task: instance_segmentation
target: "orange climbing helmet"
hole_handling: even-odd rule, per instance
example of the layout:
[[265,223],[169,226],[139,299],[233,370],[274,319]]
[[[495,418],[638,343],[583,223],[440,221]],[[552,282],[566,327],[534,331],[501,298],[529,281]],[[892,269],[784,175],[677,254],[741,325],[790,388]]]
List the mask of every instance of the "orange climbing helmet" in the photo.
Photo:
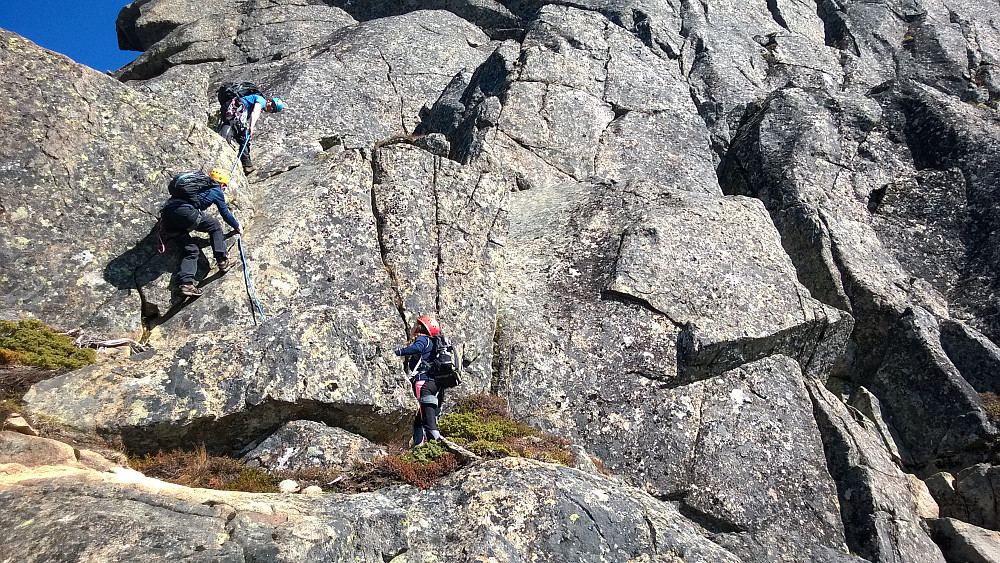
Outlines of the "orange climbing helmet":
[[229,176],[224,170],[216,168],[211,171],[209,175],[211,178],[223,186],[228,186],[229,180]]
[[440,326],[438,322],[435,318],[429,316],[425,316],[417,319],[425,328],[430,336],[433,337],[440,333]]

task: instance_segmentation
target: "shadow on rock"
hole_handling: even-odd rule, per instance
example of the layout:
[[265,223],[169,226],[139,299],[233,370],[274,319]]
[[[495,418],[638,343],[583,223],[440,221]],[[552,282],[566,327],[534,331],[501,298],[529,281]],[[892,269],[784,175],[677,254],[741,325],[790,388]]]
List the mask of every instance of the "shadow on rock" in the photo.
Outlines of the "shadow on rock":
[[[155,227],[133,247],[109,262],[104,271],[104,279],[119,290],[136,290],[141,298],[143,325],[150,330],[168,321],[194,299],[179,292],[177,276],[183,249],[175,233],[159,232]],[[210,246],[208,239],[194,236],[200,250],[196,279],[199,286],[203,286],[221,277],[220,272],[207,276],[211,267],[203,249]],[[172,274],[165,285],[161,280],[165,274]],[[161,307],[165,302],[170,307],[161,313]]]

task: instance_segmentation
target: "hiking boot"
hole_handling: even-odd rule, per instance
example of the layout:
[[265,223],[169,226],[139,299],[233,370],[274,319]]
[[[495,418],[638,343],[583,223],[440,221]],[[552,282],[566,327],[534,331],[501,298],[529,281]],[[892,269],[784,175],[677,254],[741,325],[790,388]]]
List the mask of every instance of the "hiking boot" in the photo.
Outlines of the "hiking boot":
[[248,165],[243,167],[244,174],[247,175],[255,171],[256,167],[252,165]]
[[203,291],[198,288],[193,284],[183,284],[178,287],[180,293],[189,296],[197,297],[202,295]]
[[221,273],[226,273],[238,264],[238,262],[234,257],[229,257],[217,263],[218,268]]

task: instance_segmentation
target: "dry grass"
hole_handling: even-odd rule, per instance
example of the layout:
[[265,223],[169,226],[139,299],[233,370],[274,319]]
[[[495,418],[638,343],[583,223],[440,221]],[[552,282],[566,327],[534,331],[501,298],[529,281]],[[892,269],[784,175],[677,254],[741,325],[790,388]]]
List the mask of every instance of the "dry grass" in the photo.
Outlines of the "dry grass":
[[994,422],[1000,422],[1000,395],[993,392],[984,392],[979,394],[983,404],[984,409],[988,417]]
[[33,384],[50,379],[65,372],[65,370],[55,370],[31,366],[8,365],[10,366],[0,366],[0,423],[13,413],[23,414],[23,397]]
[[160,452],[155,455],[132,459],[131,464],[133,468],[148,476],[185,486],[225,490],[236,490],[250,492],[278,492],[278,477],[260,469],[246,467],[242,461],[233,458],[209,455],[203,445],[192,451],[177,450],[169,452]]

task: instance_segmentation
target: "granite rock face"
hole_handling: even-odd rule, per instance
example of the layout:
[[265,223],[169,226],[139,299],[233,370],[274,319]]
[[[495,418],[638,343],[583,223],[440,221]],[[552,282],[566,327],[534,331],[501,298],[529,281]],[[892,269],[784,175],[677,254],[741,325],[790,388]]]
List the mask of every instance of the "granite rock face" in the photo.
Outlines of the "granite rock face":
[[739,558],[713,542],[705,530],[682,516],[674,506],[638,490],[569,468],[527,460],[506,459],[464,469],[425,491],[402,485],[367,494],[282,495],[237,493],[189,488],[164,483],[121,468],[103,472],[70,467],[0,464],[0,524],[19,531],[0,538],[2,553],[28,562],[64,558],[76,560],[242,560],[297,561],[383,561],[401,557],[469,562],[489,557],[518,562],[535,553],[550,561],[595,561],[668,558],[694,562],[739,562]]
[[317,467],[349,471],[357,464],[377,459],[386,455],[384,449],[361,437],[336,427],[331,428],[321,423],[306,420],[289,422],[242,457],[249,466],[265,468],[272,471],[289,470],[299,470]]
[[[501,395],[518,418],[576,442],[613,472],[618,486],[570,470],[512,460],[474,465],[423,493],[403,488],[361,497],[260,500],[279,510],[249,509],[253,496],[205,503],[213,493],[133,488],[103,475],[45,479],[0,490],[13,504],[11,527],[28,520],[30,494],[44,492],[41,510],[85,519],[123,505],[107,535],[128,527],[136,559],[155,555],[157,534],[169,556],[270,560],[492,558],[515,561],[540,553],[553,560],[840,561],[938,561],[951,556],[961,526],[922,511],[915,474],[926,478],[944,516],[992,528],[991,514],[962,497],[994,473],[996,426],[979,394],[997,391],[1000,331],[997,207],[1000,8],[984,0],[875,3],[849,0],[680,3],[613,0],[230,1],[137,0],[122,10],[116,22],[120,47],[143,52],[110,78],[0,31],[0,74],[12,99],[0,122],[0,311],[113,337],[134,336],[154,350],[70,372],[34,386],[25,398],[28,414],[118,440],[134,454],[204,444],[215,453],[249,454],[268,466],[298,446],[279,429],[288,424],[325,425],[346,444],[403,442],[415,404],[396,349],[416,316],[435,314],[459,349],[466,379],[447,402],[482,391]],[[187,301],[176,289],[177,248],[153,229],[169,177],[177,171],[232,166],[237,152],[213,133],[216,88],[228,80],[251,80],[286,102],[285,112],[263,116],[254,138],[255,174],[237,175],[226,196],[246,233],[226,239],[242,266],[222,276],[204,261],[198,274],[206,295]],[[73,538],[72,554],[99,557],[96,534]],[[8,546],[22,553],[34,544],[31,529]],[[350,463],[350,449],[321,456],[330,465]]]

